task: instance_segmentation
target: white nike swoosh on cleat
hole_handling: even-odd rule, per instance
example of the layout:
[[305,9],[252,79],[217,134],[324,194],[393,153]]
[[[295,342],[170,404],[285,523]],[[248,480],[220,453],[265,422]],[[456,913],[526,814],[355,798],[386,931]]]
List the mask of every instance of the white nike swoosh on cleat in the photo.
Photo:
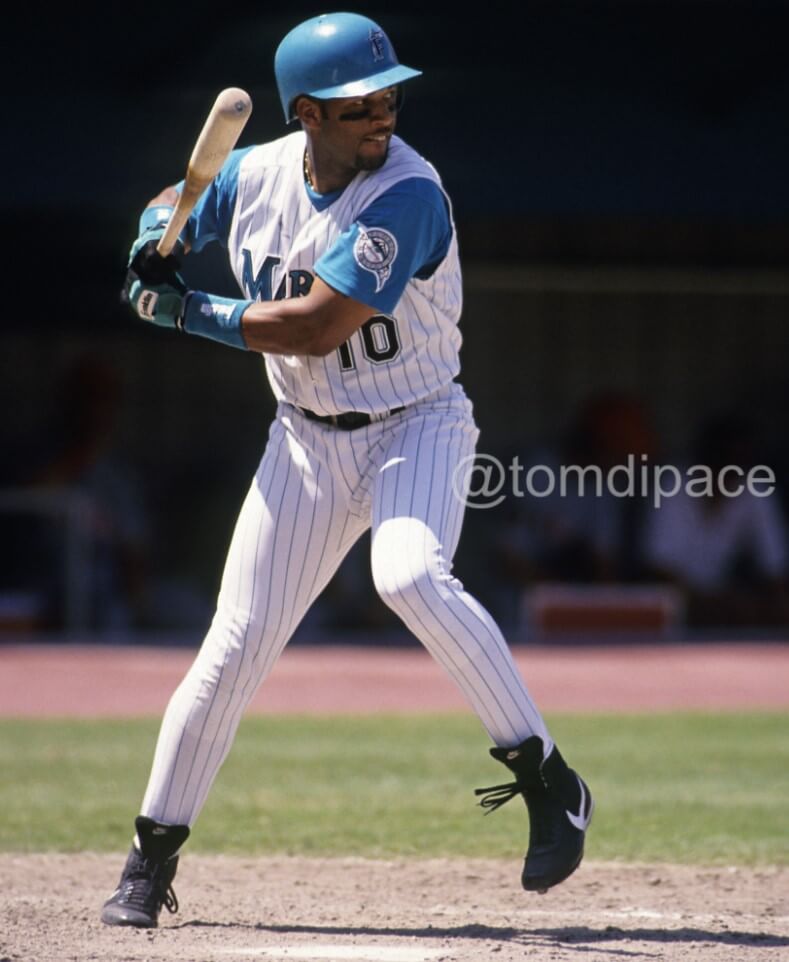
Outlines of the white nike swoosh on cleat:
[[586,791],[583,783],[579,777],[578,781],[581,792],[579,811],[577,815],[566,809],[566,814],[571,824],[578,830],[582,832],[586,831],[591,821],[592,811],[591,805],[588,816],[583,815],[586,805]]

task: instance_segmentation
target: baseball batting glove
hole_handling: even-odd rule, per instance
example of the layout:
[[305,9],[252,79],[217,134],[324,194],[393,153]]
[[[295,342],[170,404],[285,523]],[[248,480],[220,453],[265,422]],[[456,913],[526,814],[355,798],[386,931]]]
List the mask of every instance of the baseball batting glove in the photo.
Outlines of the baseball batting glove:
[[[135,239],[128,256],[127,267],[131,265],[139,251],[144,248],[152,241],[157,242],[162,237],[174,210],[173,206],[158,204],[146,208],[141,214],[139,224],[139,236]],[[184,246],[180,239],[176,242],[174,254],[179,263],[184,253]]]
[[156,245],[163,234],[174,210],[171,205],[156,204],[146,208],[142,213],[139,222],[139,235],[134,242],[129,253],[126,278],[120,299],[130,306],[137,316],[144,320],[166,327],[176,327],[181,316],[186,285],[178,273],[184,248],[180,240],[176,244],[175,252],[164,259],[157,251]]
[[171,255],[163,259],[156,250],[156,240],[151,240],[137,252],[129,267],[121,296],[139,318],[163,327],[180,328],[187,286],[177,270],[177,259]]

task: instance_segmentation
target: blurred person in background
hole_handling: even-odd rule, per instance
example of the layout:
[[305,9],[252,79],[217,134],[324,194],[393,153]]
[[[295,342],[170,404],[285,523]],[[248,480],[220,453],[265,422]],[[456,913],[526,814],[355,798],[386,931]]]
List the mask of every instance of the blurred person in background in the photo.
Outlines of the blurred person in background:
[[[777,493],[762,498],[746,489],[735,497],[725,495],[716,484],[711,495],[691,496],[684,487],[651,512],[643,540],[643,565],[655,578],[676,584],[686,596],[688,623],[693,626],[762,626],[786,624],[789,619],[789,598],[787,574],[789,559],[786,524]],[[740,415],[724,413],[709,418],[700,427],[693,450],[693,464],[709,466],[716,478],[722,468],[734,464],[746,472],[757,463],[754,428]]]
[[[498,551],[501,569],[506,580],[517,590],[536,581],[585,583],[638,580],[642,572],[637,548],[645,514],[643,497],[619,498],[609,492],[603,482],[601,493],[597,494],[593,475],[586,474],[582,483],[577,473],[568,473],[566,491],[560,491],[559,478],[562,467],[576,466],[581,469],[599,467],[604,482],[609,470],[618,465],[626,465],[631,454],[637,463],[641,455],[653,456],[656,448],[656,436],[646,409],[638,398],[626,393],[606,392],[587,399],[575,415],[564,443],[558,452],[549,452],[531,460],[533,464],[542,463],[552,471],[556,481],[556,488],[544,497],[536,497],[527,493],[514,505],[515,517],[509,519],[501,534]],[[534,482],[535,491],[545,487],[546,475],[537,473]]]
[[[75,358],[63,371],[55,391],[54,427],[46,450],[40,455],[28,478],[28,488],[61,497],[63,504],[76,508],[81,564],[77,577],[83,582],[88,626],[93,630],[126,631],[143,625],[146,619],[147,564],[149,525],[142,492],[128,465],[119,459],[113,445],[123,398],[123,385],[117,368],[100,355],[85,353]],[[38,534],[34,540],[37,571],[46,600],[46,623],[51,629],[64,627],[65,590],[64,559],[66,534],[63,525],[38,524]]]

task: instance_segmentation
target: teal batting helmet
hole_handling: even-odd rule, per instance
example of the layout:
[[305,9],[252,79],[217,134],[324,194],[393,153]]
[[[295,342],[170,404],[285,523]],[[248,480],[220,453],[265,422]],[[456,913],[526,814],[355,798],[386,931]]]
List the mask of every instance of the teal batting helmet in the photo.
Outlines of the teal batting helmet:
[[286,123],[296,118],[292,107],[299,94],[321,99],[364,96],[420,75],[421,71],[400,64],[389,39],[380,26],[366,17],[351,13],[334,13],[321,15],[301,23],[285,36],[275,53],[275,75]]

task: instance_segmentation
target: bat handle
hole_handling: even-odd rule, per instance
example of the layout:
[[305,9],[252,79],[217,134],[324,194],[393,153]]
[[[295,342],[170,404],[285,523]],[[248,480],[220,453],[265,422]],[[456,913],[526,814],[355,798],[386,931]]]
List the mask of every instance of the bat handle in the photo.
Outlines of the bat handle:
[[188,173],[174,210],[162,236],[157,245],[157,251],[163,258],[171,254],[188,219],[197,201],[209,183],[204,177],[198,180]]
[[189,215],[188,211],[179,211],[177,206],[165,229],[164,233],[157,243],[157,251],[162,257],[166,257],[171,254],[182,230],[185,225]]

